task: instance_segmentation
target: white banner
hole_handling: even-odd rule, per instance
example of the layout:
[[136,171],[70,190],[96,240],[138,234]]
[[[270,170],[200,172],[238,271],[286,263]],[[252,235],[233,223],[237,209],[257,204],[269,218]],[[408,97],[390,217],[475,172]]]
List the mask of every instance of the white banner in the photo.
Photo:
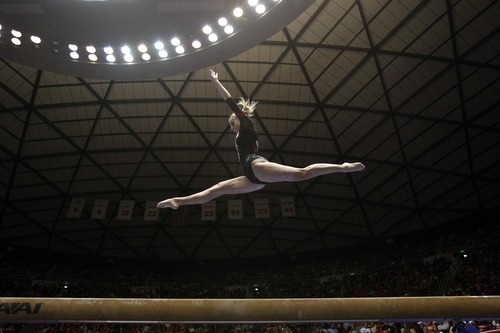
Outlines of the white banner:
[[296,215],[295,205],[294,198],[292,197],[288,197],[284,198],[280,198],[280,204],[283,218],[284,217],[295,217]]
[[135,201],[129,200],[121,200],[119,206],[119,208],[117,214],[117,220],[131,220],[133,214],[133,210],[135,203]]
[[231,220],[239,220],[243,219],[243,204],[242,200],[228,200],[228,219]]
[[269,199],[254,199],[254,203],[255,217],[258,218],[270,218],[270,216]]
[[67,216],[69,218],[81,218],[86,201],[86,199],[84,198],[72,198],[68,209]]
[[93,219],[100,219],[98,220],[105,219],[105,218],[109,203],[109,200],[105,199],[95,199],[91,215],[92,220]]
[[146,203],[144,215],[144,221],[158,221],[159,210],[157,207],[157,203],[159,202],[153,201],[147,201]]
[[208,221],[215,221],[216,219],[216,201],[211,201],[203,204],[202,203],[201,220]]

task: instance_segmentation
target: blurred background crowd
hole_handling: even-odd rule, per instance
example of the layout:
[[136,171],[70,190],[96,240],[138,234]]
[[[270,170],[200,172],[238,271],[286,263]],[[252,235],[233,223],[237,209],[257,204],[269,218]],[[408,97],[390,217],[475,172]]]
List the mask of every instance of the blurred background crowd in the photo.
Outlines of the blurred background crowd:
[[[0,294],[4,297],[66,297],[204,298],[259,298],[366,297],[487,295],[500,295],[500,232],[496,221],[482,221],[474,225],[470,223],[460,225],[446,224],[437,229],[358,245],[333,251],[303,255],[285,255],[279,258],[258,258],[219,262],[162,262],[152,258],[139,261],[116,258],[91,257],[20,248],[8,244],[0,250]],[[443,333],[460,331],[459,322],[359,323],[341,323],[334,322],[321,324],[239,325],[109,324],[37,324],[25,325],[4,323],[0,324],[0,333],[32,332],[45,333],[71,332],[78,333],[215,333],[221,332],[240,333],[258,332],[289,333]],[[469,322],[478,331],[500,330],[499,321]]]

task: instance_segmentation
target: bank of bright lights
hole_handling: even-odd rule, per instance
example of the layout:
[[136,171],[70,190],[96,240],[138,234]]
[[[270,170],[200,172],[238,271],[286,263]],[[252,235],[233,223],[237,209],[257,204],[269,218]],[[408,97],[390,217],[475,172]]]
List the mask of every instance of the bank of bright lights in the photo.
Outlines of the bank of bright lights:
[[[36,49],[41,49],[43,44],[44,49],[51,49],[54,54],[70,55],[68,56],[75,61],[95,63],[135,63],[139,61],[150,61],[166,59],[171,53],[173,57],[182,55],[188,52],[194,52],[202,48],[212,45],[218,41],[231,36],[237,29],[240,18],[244,17],[245,11],[248,10],[248,14],[261,15],[265,14],[267,10],[271,8],[282,0],[246,0],[242,5],[233,9],[228,17],[221,17],[213,24],[206,24],[199,29],[199,33],[190,34],[189,40],[176,36],[173,37],[166,43],[160,40],[155,41],[150,44],[146,43],[141,43],[136,46],[125,45],[119,46],[106,45],[98,47],[93,45],[79,45],[70,43],[65,47],[67,51],[61,50],[58,42],[44,43],[40,36],[33,35],[29,36],[29,42],[23,44],[23,37],[26,38],[22,32],[14,29],[10,30],[10,42],[17,47],[25,46],[27,44]],[[4,35],[9,35],[0,24],[0,39]]]

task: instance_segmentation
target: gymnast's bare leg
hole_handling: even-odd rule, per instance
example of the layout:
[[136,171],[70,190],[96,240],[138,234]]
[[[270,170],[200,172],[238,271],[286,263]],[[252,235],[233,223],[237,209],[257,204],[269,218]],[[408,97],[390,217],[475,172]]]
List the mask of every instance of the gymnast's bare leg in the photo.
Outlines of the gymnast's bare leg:
[[164,200],[157,204],[157,208],[166,208],[177,209],[182,205],[194,205],[206,203],[220,196],[230,194],[239,194],[253,192],[261,189],[266,185],[252,183],[248,178],[244,176],[233,178],[219,183],[203,191],[184,197],[176,197]]
[[260,181],[268,183],[279,182],[298,182],[333,173],[347,173],[361,171],[365,169],[365,166],[359,162],[338,164],[320,163],[310,165],[306,167],[300,168],[293,167],[276,163],[270,162],[263,158],[261,159],[257,159],[252,162],[252,169],[255,175]]
[[[267,161],[265,158],[257,159],[252,162],[252,169],[257,178],[263,182],[269,183],[278,182],[294,182],[301,181],[333,173],[345,173],[361,171],[366,167],[360,162],[337,164],[321,163],[313,164],[303,168],[297,168]],[[252,183],[246,176],[240,176],[219,183],[203,191],[184,197],[176,197],[164,200],[158,203],[157,208],[168,208],[177,209],[182,205],[193,205],[202,204],[215,199],[220,196],[228,194],[239,194],[253,192],[261,189],[266,185]]]

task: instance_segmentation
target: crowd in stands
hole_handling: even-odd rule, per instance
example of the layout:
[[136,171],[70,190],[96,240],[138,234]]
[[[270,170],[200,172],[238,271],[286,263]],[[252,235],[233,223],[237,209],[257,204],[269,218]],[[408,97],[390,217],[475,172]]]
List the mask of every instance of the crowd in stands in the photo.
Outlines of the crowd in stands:
[[[495,223],[487,223],[478,228],[474,226],[437,234],[379,241],[367,251],[365,246],[330,253],[314,254],[310,257],[290,257],[286,260],[263,259],[229,264],[225,262],[181,263],[122,262],[116,259],[84,258],[77,260],[63,256],[26,256],[13,247],[7,247],[0,254],[0,295],[5,297],[78,297],[197,298],[259,298],[366,297],[484,295],[500,295],[500,230]],[[61,332],[80,333],[251,333],[257,332],[278,333],[441,333],[456,332],[456,323],[426,323],[336,323],[289,325],[233,325],[121,324],[66,324],[22,325],[0,324],[0,333],[57,333]],[[500,330],[499,321],[473,322],[478,331]]]

